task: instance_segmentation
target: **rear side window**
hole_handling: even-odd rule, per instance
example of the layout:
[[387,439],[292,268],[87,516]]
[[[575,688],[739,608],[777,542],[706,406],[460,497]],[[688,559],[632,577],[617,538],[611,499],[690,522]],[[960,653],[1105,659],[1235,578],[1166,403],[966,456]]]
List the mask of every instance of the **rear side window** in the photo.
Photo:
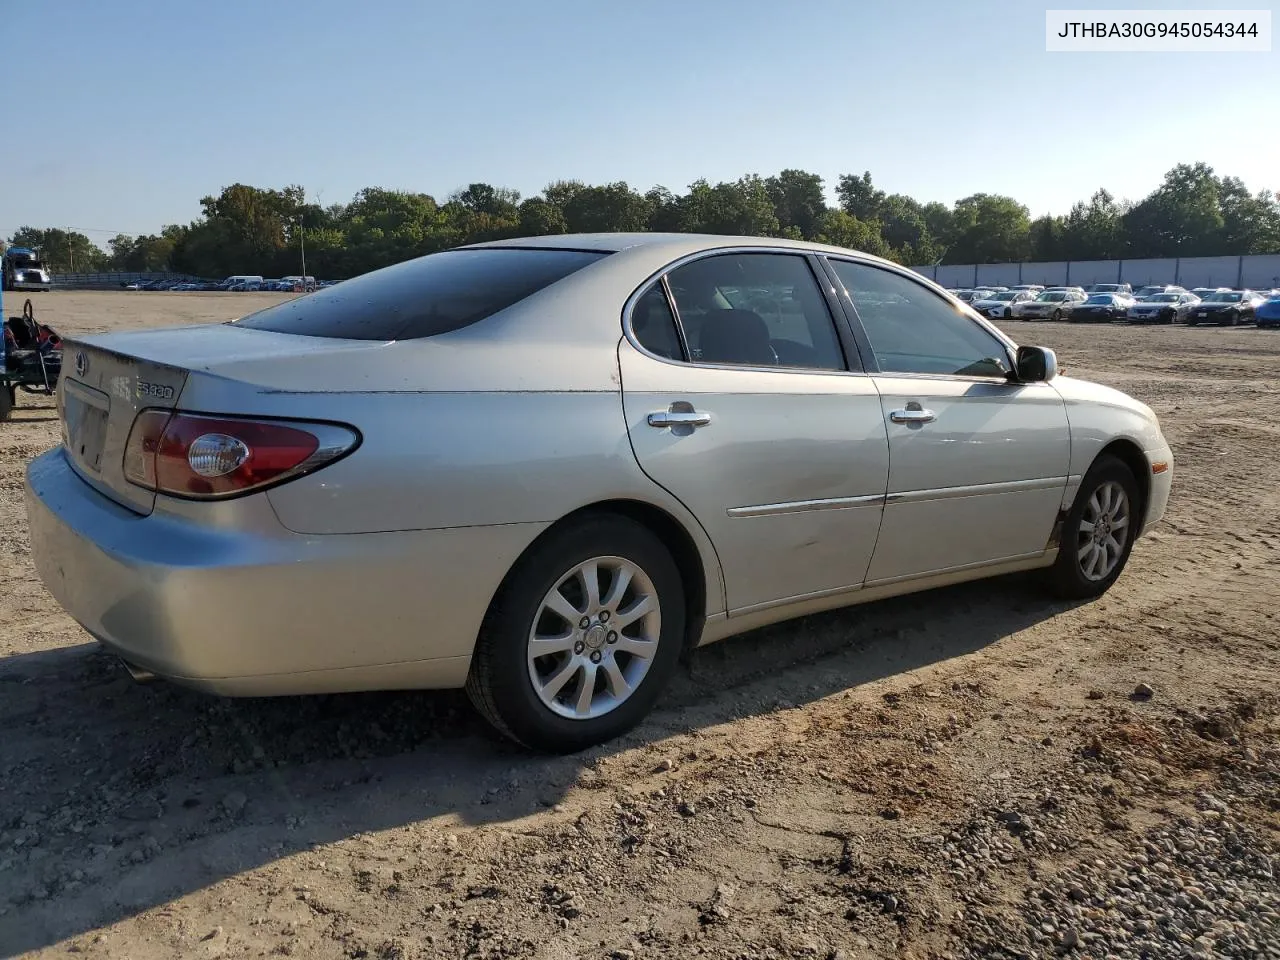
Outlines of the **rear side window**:
[[365,274],[318,292],[266,308],[236,322],[236,326],[305,336],[382,341],[424,338],[460,329],[489,317],[608,255],[604,252],[549,249],[491,248],[447,251],[415,259]]
[[668,278],[692,359],[705,363],[835,370],[846,370],[845,360],[828,306],[809,266],[803,256],[771,253],[737,253],[709,256],[673,269]]
[[660,284],[652,287],[636,301],[632,314],[632,327],[640,344],[652,353],[671,360],[683,360],[684,356],[676,321],[663,288]]

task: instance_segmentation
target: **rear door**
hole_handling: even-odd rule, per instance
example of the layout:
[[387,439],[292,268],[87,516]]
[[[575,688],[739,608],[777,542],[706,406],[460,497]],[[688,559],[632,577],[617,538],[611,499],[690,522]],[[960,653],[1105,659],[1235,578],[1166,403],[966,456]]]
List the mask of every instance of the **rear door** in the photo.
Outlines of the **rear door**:
[[625,415],[635,456],[647,474],[684,503],[703,525],[720,556],[730,615],[801,597],[836,593],[859,586],[865,578],[879,527],[888,473],[887,434],[875,385],[863,371],[847,329],[842,336],[833,322],[833,291],[817,263],[805,255],[748,249],[699,258],[679,266],[634,299],[627,316],[628,335],[619,346]]
[[832,259],[828,262],[845,289],[878,369],[874,376],[888,433],[891,465],[884,518],[867,582],[885,582],[1043,554],[1058,515],[1068,481],[1070,438],[1064,400],[1048,383],[1018,384],[1006,379],[1011,363],[1007,345],[976,320],[960,312],[931,289],[902,272],[871,263]]

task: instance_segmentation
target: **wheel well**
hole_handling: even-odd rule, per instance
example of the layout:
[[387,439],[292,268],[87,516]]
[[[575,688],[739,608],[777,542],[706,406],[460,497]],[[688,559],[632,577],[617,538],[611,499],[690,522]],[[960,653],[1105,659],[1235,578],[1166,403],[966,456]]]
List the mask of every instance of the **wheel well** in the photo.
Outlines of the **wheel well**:
[[686,650],[694,648],[700,637],[706,614],[706,573],[697,546],[682,524],[664,510],[651,504],[630,500],[609,500],[582,507],[563,517],[544,532],[542,536],[565,525],[573,523],[588,515],[611,514],[627,518],[645,527],[657,536],[670,553],[676,565],[685,589],[686,622],[685,627],[685,640]]
[[1137,512],[1139,520],[1138,535],[1142,532],[1141,523],[1146,514],[1146,506],[1149,498],[1151,482],[1150,465],[1142,449],[1133,441],[1125,439],[1118,439],[1110,443],[1099,453],[1099,457],[1108,454],[1115,456],[1127,465],[1133,474],[1139,493],[1139,502]]

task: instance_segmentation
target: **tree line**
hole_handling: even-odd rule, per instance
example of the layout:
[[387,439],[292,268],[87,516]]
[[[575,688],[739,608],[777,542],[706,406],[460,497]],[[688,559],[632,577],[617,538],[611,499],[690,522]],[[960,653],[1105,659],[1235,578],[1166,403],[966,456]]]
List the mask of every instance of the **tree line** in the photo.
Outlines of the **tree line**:
[[620,231],[672,231],[784,237],[819,241],[884,256],[907,265],[1227,255],[1280,253],[1280,192],[1251,193],[1239,178],[1218,175],[1207,164],[1199,163],[1174,166],[1156,189],[1139,201],[1119,200],[1102,188],[1063,215],[1032,218],[1027,206],[1008,196],[978,192],[947,205],[878,190],[869,172],[840,176],[835,186],[836,206],[828,205],[823,177],[798,169],[718,183],[698,179],[681,195],[659,186],[642,193],[623,181],[596,186],[573,180],[552,182],[538,195],[525,198],[511,189],[476,182],[440,201],[428,194],[367,187],[348,203],[323,206],[308,201],[303,187],[261,188],[237,183],[201,200],[202,215],[192,223],[167,225],[157,234],[112,237],[104,251],[82,233],[55,228],[21,227],[10,238],[13,245],[38,247],[53,271],[174,271],[212,278],[248,272],[274,276],[298,273],[303,245],[309,274],[338,280],[402,260],[464,244],[517,236]]

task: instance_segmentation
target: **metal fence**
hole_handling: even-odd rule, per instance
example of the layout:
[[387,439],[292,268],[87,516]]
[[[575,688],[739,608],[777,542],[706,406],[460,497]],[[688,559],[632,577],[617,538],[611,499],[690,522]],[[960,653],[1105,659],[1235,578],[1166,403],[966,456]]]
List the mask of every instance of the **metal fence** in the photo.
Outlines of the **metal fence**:
[[67,273],[53,274],[52,285],[55,289],[120,289],[126,284],[137,281],[167,280],[173,283],[196,282],[202,279],[186,273],[156,272],[110,272],[106,273]]
[[1086,286],[1095,283],[1131,283],[1135,289],[1142,285],[1168,283],[1190,288],[1226,286],[1238,288],[1267,289],[1280,287],[1280,255],[1251,255],[1245,256],[1050,262],[918,266],[910,268],[948,288],[980,286],[984,284],[1010,286],[1025,283]]

